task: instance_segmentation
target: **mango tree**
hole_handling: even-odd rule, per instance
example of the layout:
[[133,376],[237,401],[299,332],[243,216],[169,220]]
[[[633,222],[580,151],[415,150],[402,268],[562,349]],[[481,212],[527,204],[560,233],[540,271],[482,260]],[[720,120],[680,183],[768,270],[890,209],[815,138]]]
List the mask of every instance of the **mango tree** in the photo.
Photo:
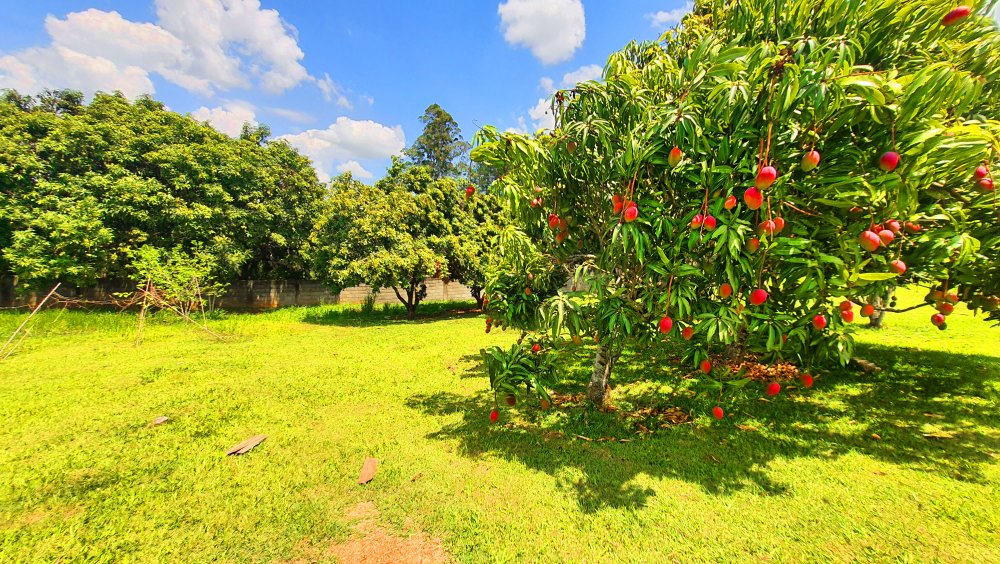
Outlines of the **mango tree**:
[[[658,43],[633,43],[608,58],[602,81],[583,82],[554,96],[555,129],[535,136],[481,129],[472,158],[504,171],[493,187],[519,226],[500,240],[495,271],[487,285],[488,313],[494,322],[536,334],[531,340],[548,343],[538,354],[549,354],[563,336],[594,338],[597,347],[588,395],[598,405],[606,403],[613,368],[626,345],[677,338],[685,362],[721,379],[726,375],[712,363],[746,357],[765,362],[787,360],[807,371],[821,364],[846,363],[852,358],[855,314],[872,315],[867,296],[884,294],[891,286],[919,282],[934,287],[933,302],[944,315],[961,295],[987,307],[998,291],[985,275],[996,270],[997,218],[989,164],[997,153],[998,64],[1000,37],[985,4],[956,11],[946,2],[751,0],[740,2],[699,2],[680,28],[666,33]],[[549,282],[543,295],[528,292],[539,277]],[[550,281],[570,280],[564,291]]]

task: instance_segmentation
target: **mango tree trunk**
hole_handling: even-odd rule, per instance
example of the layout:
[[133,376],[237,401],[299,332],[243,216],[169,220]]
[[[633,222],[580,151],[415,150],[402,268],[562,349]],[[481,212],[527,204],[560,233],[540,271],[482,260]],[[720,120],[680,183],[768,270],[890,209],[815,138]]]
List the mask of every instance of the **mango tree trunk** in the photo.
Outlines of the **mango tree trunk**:
[[610,402],[610,379],[617,356],[609,347],[602,343],[598,343],[597,345],[592,376],[588,388],[588,397],[597,407],[604,407]]

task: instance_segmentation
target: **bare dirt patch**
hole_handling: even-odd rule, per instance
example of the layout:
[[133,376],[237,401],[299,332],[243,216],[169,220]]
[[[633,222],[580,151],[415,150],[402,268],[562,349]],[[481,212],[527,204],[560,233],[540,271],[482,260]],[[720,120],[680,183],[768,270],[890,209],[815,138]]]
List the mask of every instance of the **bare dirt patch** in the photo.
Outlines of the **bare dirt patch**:
[[300,546],[296,550],[305,557],[291,562],[303,562],[320,560],[336,560],[345,564],[361,563],[370,564],[413,563],[429,564],[446,563],[452,560],[440,539],[434,539],[419,531],[405,537],[400,536],[378,524],[379,509],[371,502],[362,502],[347,511],[344,518],[356,522],[352,536],[342,543],[332,545],[323,550],[316,547]]

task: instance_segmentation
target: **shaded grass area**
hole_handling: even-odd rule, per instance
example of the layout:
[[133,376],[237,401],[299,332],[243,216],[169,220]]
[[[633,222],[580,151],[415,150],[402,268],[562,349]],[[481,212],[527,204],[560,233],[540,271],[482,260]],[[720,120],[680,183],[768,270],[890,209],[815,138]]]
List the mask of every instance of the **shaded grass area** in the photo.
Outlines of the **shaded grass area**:
[[[762,385],[722,400],[728,415],[721,423],[707,417],[708,402],[677,383],[681,373],[666,349],[624,358],[614,381],[618,412],[602,413],[572,403],[544,412],[523,403],[502,413],[500,426],[487,424],[493,400],[477,357],[480,347],[513,342],[514,333],[483,334],[482,316],[431,303],[417,323],[406,322],[399,307],[366,315],[345,307],[288,309],[261,315],[217,315],[208,324],[230,337],[218,342],[196,329],[162,317],[148,325],[143,346],[133,348],[135,317],[129,314],[46,312],[16,355],[0,364],[0,474],[0,561],[95,559],[272,561],[310,556],[351,534],[345,512],[361,501],[375,502],[383,525],[405,535],[419,530],[442,539],[455,558],[463,561],[560,560],[851,559],[1000,560],[1000,331],[958,312],[944,333],[928,325],[929,310],[889,317],[884,332],[858,331],[859,355],[884,368],[874,375],[839,370],[821,374],[809,391],[789,386],[772,401],[763,401]],[[568,366],[559,392],[570,394],[583,390],[588,360],[585,346]],[[270,438],[247,456],[226,458],[224,449],[258,432]],[[658,427],[657,410],[676,405],[693,415],[686,424]],[[368,487],[355,484],[364,456],[380,458],[379,473]],[[10,334],[19,317],[2,314],[0,334]],[[173,419],[162,427],[147,426],[159,414]],[[918,299],[908,292],[899,300],[902,308]],[[577,439],[623,438],[630,443]]]

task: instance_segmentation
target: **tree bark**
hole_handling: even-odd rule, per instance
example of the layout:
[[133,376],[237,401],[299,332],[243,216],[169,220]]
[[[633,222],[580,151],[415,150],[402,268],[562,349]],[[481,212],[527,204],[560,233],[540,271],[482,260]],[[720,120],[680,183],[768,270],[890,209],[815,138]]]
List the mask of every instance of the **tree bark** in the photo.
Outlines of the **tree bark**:
[[602,343],[598,343],[597,345],[592,376],[588,388],[588,398],[598,407],[604,408],[610,401],[610,379],[617,356]]
[[476,301],[479,309],[483,309],[484,305],[483,301],[484,299],[483,289],[474,286],[470,288],[470,292],[472,296]]
[[891,301],[894,290],[890,289],[884,297],[880,295],[872,296],[872,304],[876,308],[873,314],[869,319],[869,328],[874,329],[881,329],[885,314],[885,308],[888,307],[888,303]]

